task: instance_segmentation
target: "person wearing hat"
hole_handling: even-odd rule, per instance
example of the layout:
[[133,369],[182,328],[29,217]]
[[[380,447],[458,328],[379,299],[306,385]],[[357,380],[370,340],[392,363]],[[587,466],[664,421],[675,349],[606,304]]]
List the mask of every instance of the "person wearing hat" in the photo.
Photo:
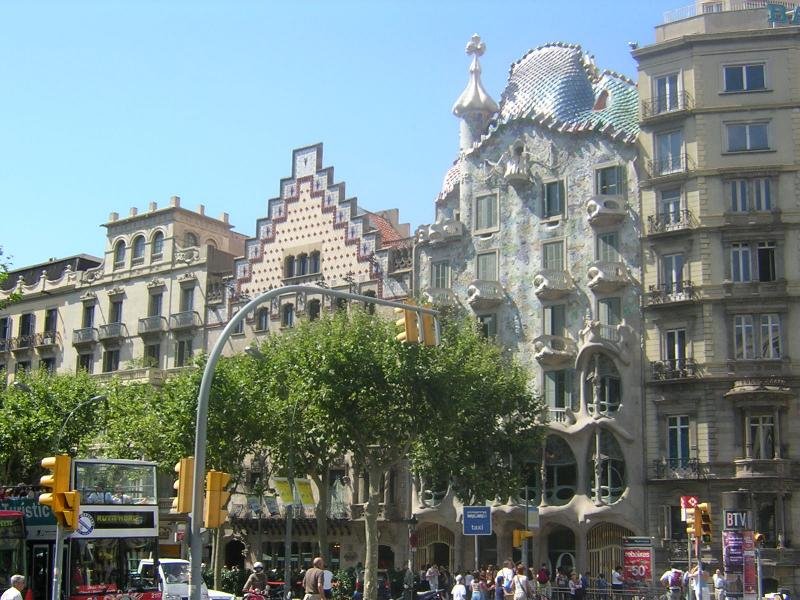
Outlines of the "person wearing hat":
[[243,587],[242,592],[244,594],[253,593],[260,594],[264,594],[269,591],[269,586],[263,564],[260,561],[253,564],[253,573],[248,578]]
[[464,584],[464,579],[463,575],[459,574],[455,576],[455,584],[451,591],[451,600],[466,600],[466,588]]

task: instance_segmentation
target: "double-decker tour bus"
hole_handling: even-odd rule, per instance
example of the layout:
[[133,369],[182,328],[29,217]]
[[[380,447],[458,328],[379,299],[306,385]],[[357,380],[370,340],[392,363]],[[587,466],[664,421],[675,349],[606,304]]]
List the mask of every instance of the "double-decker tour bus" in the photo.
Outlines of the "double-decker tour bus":
[[127,600],[160,600],[161,594],[153,581],[143,581],[138,573],[140,560],[157,559],[158,543],[158,505],[155,463],[131,460],[99,459],[73,459],[73,488],[81,493],[81,507],[77,527],[68,536],[65,543],[64,597],[70,600],[109,600],[120,598]]
[[0,581],[3,587],[7,585],[11,576],[15,574],[23,574],[27,573],[25,562],[26,558],[25,547],[25,537],[24,516],[21,511],[11,510],[0,510]]

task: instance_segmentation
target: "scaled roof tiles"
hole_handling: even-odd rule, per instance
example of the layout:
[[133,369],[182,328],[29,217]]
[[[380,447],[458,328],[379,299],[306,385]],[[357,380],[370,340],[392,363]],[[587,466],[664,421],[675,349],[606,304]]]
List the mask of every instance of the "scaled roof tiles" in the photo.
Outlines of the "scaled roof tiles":
[[503,124],[516,119],[531,119],[554,130],[568,132],[595,131],[632,144],[638,133],[638,92],[633,80],[612,71],[601,71],[595,66],[593,58],[585,53],[578,44],[552,43],[533,49],[511,66],[507,86],[501,98],[497,124]]

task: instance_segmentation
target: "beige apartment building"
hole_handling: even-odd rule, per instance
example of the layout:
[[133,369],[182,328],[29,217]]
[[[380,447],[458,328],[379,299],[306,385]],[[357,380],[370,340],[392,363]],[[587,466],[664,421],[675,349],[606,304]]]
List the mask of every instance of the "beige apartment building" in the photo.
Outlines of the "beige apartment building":
[[647,518],[650,534],[661,541],[658,564],[687,561],[686,533],[679,506],[681,496],[692,495],[711,504],[714,527],[713,543],[700,552],[713,567],[721,567],[722,492],[740,490],[754,516],[753,528],[765,535],[764,566],[765,590],[797,580],[798,555],[793,549],[800,526],[800,447],[796,437],[800,421],[797,398],[800,381],[800,337],[791,334],[800,323],[800,180],[797,145],[800,140],[800,73],[796,60],[800,47],[800,29],[787,21],[772,23],[783,8],[768,9],[765,2],[705,2],[666,16],[665,23],[656,27],[656,43],[632,51],[638,63],[641,104],[641,195],[643,272],[645,424],[643,438],[647,467]]
[[207,311],[223,301],[223,280],[232,275],[234,258],[243,252],[244,236],[233,232],[226,213],[218,219],[207,216],[202,205],[197,212],[181,207],[179,197],[172,197],[167,207],[159,208],[155,202],[141,213],[134,207],[126,218],[112,212],[107,223],[105,251],[103,258],[82,255],[31,266],[11,273],[0,296],[7,297],[14,289],[22,293],[22,300],[0,312],[0,368],[8,378],[24,370],[43,368],[57,372],[75,372],[81,368],[101,380],[113,377],[158,383],[171,372],[191,363],[192,356],[207,349]]

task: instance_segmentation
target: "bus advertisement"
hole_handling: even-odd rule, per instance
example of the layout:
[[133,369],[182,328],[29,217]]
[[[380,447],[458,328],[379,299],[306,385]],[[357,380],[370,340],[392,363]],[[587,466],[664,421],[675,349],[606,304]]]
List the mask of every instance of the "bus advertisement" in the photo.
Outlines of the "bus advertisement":
[[64,581],[65,596],[70,600],[161,600],[161,593],[154,582],[145,580],[139,575],[139,562],[144,559],[157,559],[158,543],[158,505],[155,463],[130,460],[100,459],[74,459],[73,464],[73,486],[81,495],[81,508],[76,529],[66,537]]

